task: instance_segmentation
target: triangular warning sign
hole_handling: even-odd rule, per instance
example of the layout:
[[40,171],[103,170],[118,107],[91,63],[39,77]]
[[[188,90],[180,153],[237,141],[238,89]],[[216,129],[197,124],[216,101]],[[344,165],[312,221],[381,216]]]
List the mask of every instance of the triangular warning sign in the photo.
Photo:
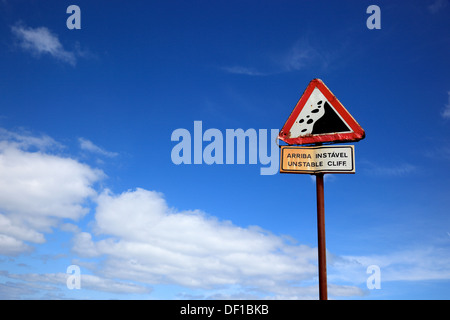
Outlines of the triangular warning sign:
[[340,142],[359,141],[365,137],[365,133],[362,128],[320,79],[315,79],[311,81],[284,125],[279,134],[278,138],[290,145],[300,145],[329,142]]

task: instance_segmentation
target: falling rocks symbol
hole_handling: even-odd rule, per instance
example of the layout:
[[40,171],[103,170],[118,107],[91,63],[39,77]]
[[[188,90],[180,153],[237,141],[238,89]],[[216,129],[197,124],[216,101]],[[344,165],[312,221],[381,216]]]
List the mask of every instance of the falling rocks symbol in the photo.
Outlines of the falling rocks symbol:
[[[331,132],[347,132],[351,129],[346,125],[329,104],[328,101],[325,101],[324,106],[324,112],[323,116],[318,119],[315,123],[313,127],[312,133],[313,135],[318,134],[323,134]],[[314,110],[311,111],[314,112]]]

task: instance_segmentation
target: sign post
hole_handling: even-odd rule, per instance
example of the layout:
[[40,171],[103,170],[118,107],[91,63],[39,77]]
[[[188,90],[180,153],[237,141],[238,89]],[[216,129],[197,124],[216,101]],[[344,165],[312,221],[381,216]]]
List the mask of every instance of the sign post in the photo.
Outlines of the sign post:
[[318,245],[318,264],[319,286],[319,296],[320,300],[328,300],[327,287],[327,279],[326,256],[325,227],[324,197],[324,173],[316,173],[316,186],[317,208],[317,223]]
[[[280,173],[314,174],[316,179],[317,218],[318,254],[319,300],[328,300],[327,281],[325,223],[324,194],[324,173],[355,173],[355,159],[354,146],[350,145],[328,146],[321,145],[325,143],[354,142],[365,138],[365,132],[320,79],[314,79],[310,83],[287,120],[280,132],[278,138],[288,144],[288,146],[280,146]],[[303,146],[308,144],[316,146]]]

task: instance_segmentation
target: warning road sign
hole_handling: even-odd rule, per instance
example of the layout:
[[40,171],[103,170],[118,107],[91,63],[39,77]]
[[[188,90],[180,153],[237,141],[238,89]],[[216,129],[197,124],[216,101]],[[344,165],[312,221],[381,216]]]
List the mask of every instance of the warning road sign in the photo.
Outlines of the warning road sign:
[[[319,292],[320,300],[328,300],[327,287],[325,230],[324,189],[324,173],[355,173],[355,163],[354,146],[350,145],[327,146],[321,144],[327,142],[331,143],[349,141],[359,141],[365,137],[365,132],[361,127],[320,79],[314,79],[309,84],[278,135],[278,139],[285,142],[290,146],[280,146],[280,173],[314,174],[316,178],[317,210],[318,258]],[[317,146],[293,146],[293,145],[315,144]]]
[[310,147],[288,146],[281,146],[280,169],[280,173],[303,173],[307,174],[326,173],[355,173],[354,146],[350,145],[341,145],[339,146],[326,146]]
[[281,130],[278,138],[290,145],[299,145],[330,142],[359,141],[365,137],[365,132],[345,108],[320,79],[315,79],[311,81]]

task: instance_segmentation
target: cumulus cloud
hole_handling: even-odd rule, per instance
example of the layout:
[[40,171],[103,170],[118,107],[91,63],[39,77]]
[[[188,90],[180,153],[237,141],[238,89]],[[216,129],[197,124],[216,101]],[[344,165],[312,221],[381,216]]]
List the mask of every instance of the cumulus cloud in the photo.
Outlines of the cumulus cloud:
[[23,135],[7,131],[3,129],[0,134],[0,165],[0,253],[11,255],[20,253],[30,249],[26,242],[41,243],[45,241],[43,233],[48,232],[63,219],[70,219],[76,221],[89,211],[84,205],[86,199],[97,195],[92,185],[103,177],[103,173],[99,170],[91,168],[73,159],[50,154],[40,151],[53,144],[53,140],[45,136],[41,138]]
[[[93,234],[85,232],[79,234],[75,237],[73,251],[81,256],[91,258],[97,256],[107,257],[102,264],[102,274],[109,278],[116,278],[153,284],[174,284],[192,288],[210,289],[225,286],[236,286],[240,288],[252,288],[260,294],[264,292],[277,296],[290,297],[303,296],[310,293],[311,288],[302,286],[302,280],[312,280],[317,274],[316,257],[316,249],[306,246],[286,243],[283,239],[257,227],[242,228],[227,221],[222,221],[198,211],[175,211],[169,207],[160,193],[139,188],[117,195],[106,192],[99,196],[95,217],[95,225]],[[95,236],[101,236],[101,240],[95,240]],[[356,294],[360,293],[355,287]]]
[[[316,298],[318,289],[314,282],[317,275],[317,249],[309,246],[287,242],[286,238],[271,233],[256,226],[240,227],[229,221],[220,220],[199,210],[175,210],[168,205],[161,193],[139,188],[116,194],[110,191],[96,189],[96,183],[103,178],[104,173],[74,159],[61,156],[51,151],[65,148],[47,136],[32,136],[24,132],[18,133],[0,129],[0,255],[13,256],[28,252],[46,242],[46,234],[54,229],[69,232],[73,235],[71,253],[77,264],[83,267],[81,288],[105,292],[146,294],[156,285],[176,285],[206,292],[204,298]],[[10,297],[13,293],[27,295],[37,294],[43,284],[64,285],[68,275],[63,273],[23,274],[8,273],[2,275],[15,281],[0,285],[0,297]],[[361,289],[331,284],[330,295],[361,294]],[[87,226],[77,222],[89,212],[93,213]],[[93,144],[87,144],[88,148],[98,151]],[[90,207],[85,203],[91,199]]]

